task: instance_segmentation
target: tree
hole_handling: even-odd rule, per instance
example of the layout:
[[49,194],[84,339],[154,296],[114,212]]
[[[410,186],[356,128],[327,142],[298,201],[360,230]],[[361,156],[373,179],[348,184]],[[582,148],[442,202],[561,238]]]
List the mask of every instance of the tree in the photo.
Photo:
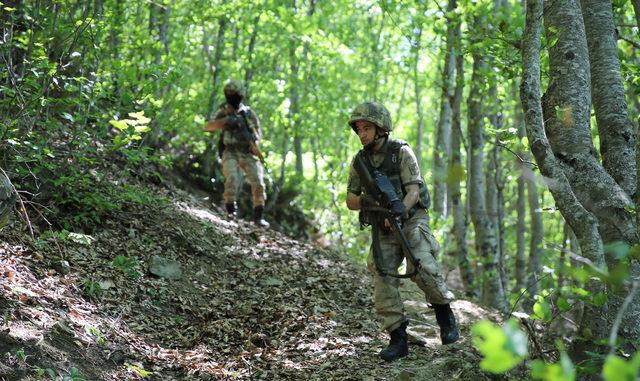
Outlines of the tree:
[[[470,149],[469,180],[469,192],[471,216],[475,231],[476,249],[482,261],[482,280],[483,284],[482,291],[482,302],[505,312],[507,311],[506,299],[500,276],[498,244],[493,223],[487,213],[485,193],[484,156],[484,117],[485,113],[482,108],[483,89],[486,85],[484,75],[487,65],[482,53],[477,48],[472,52],[473,62],[472,84],[467,101],[468,117],[468,129]],[[484,22],[485,16],[481,13],[485,10],[479,9],[474,17],[474,29],[477,30]]]

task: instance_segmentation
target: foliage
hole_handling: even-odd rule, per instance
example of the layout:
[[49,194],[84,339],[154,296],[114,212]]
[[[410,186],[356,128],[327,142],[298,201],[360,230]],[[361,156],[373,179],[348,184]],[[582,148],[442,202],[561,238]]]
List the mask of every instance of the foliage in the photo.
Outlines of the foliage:
[[515,321],[511,320],[501,327],[488,321],[482,321],[473,325],[472,330],[474,346],[482,353],[484,357],[480,365],[483,370],[495,373],[503,373],[511,369],[520,363],[526,356],[528,352],[527,345],[527,336],[523,332],[519,330]]
[[112,265],[131,277],[136,278],[140,277],[143,274],[139,271],[140,263],[137,257],[130,257],[122,255],[117,255],[112,262]]

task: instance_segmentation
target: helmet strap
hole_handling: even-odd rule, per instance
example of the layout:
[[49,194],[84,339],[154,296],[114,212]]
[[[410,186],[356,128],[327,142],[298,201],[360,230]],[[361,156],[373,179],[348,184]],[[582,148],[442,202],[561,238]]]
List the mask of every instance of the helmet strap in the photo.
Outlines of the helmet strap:
[[368,151],[373,151],[373,150],[383,139],[387,139],[388,137],[388,132],[379,133],[380,129],[376,129],[376,135],[373,141],[368,144],[364,146],[364,149]]

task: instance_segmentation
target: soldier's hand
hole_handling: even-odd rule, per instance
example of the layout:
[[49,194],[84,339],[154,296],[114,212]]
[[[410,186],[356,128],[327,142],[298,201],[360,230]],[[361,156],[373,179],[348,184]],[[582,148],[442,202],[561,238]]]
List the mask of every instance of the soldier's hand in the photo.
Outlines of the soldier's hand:
[[390,213],[396,218],[401,218],[405,216],[406,214],[406,208],[403,202],[399,200],[394,201],[390,206]]

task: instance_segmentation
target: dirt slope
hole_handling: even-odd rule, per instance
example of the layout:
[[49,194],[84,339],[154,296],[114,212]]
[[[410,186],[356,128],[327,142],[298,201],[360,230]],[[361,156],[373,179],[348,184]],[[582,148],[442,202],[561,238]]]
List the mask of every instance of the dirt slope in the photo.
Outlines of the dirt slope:
[[[341,380],[478,380],[493,379],[479,370],[479,356],[470,344],[468,328],[475,320],[493,315],[466,301],[457,301],[452,306],[461,323],[464,340],[449,346],[440,346],[433,311],[423,302],[420,292],[409,282],[402,288],[411,320],[412,343],[409,357],[387,365],[375,356],[385,344],[387,336],[378,331],[372,309],[370,282],[366,269],[341,253],[292,240],[276,232],[256,228],[244,221],[227,220],[217,208],[182,191],[153,190],[159,201],[148,205],[132,205],[125,211],[112,214],[92,235],[48,234],[32,241],[16,223],[0,232],[0,380],[66,379],[71,380]],[[180,262],[181,279],[169,280],[152,275],[148,270],[154,256]]]

